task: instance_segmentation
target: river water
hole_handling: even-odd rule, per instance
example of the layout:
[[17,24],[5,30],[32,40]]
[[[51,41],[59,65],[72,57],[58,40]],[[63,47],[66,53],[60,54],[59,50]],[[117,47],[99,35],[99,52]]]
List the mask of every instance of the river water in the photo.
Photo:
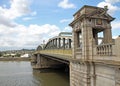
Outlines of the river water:
[[69,80],[67,74],[66,74],[62,72],[55,71],[53,72],[54,71],[42,72],[41,74],[41,72],[37,70],[33,71],[31,65],[31,63],[26,61],[27,62],[23,61],[18,62],[10,61],[0,61],[0,86],[69,86]]

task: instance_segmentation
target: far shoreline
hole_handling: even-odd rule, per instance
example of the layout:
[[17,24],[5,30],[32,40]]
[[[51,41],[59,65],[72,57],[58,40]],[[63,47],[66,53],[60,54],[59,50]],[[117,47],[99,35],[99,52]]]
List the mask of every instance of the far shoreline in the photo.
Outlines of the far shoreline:
[[4,58],[0,58],[0,61],[31,61],[31,58],[29,57],[2,57]]

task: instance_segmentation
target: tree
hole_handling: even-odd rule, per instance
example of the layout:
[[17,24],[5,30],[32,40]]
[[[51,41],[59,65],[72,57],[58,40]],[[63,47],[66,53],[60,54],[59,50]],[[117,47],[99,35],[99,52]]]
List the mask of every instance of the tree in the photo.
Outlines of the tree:
[[0,57],[4,56],[3,55],[2,51],[1,53],[0,51]]

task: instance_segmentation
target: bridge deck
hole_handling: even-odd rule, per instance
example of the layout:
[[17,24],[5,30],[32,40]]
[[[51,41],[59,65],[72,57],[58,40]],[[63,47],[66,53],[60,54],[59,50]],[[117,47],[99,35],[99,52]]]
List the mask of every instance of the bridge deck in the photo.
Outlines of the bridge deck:
[[[76,59],[72,58],[72,49],[50,49],[48,50],[44,50],[36,51],[35,54],[40,54],[46,56],[51,59],[58,60],[59,60],[65,63],[66,61],[67,64],[71,61],[79,62],[83,60],[83,59]],[[85,62],[89,62],[88,61],[91,62],[95,62],[99,63],[108,64],[120,65],[120,61],[107,59],[104,58],[102,57],[104,56],[100,57],[97,59],[95,58],[94,58],[90,60],[86,60],[86,61],[84,60]],[[114,58],[116,57],[114,56],[108,56]],[[100,58],[102,58],[104,59],[99,59]]]

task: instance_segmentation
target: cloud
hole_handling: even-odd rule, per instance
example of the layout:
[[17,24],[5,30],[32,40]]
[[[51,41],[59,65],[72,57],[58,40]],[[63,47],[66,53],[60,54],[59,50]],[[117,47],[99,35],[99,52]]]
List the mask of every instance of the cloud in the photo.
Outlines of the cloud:
[[69,2],[69,0],[65,0],[61,1],[58,5],[58,7],[60,7],[66,9],[71,8],[75,8],[75,5]]
[[31,12],[29,6],[30,8],[30,1],[28,0],[10,0],[10,7],[8,8],[5,7],[7,6],[1,7],[0,5],[0,24],[5,25],[11,27],[15,27],[17,25],[14,21],[16,18],[21,17],[30,13],[32,13],[32,15],[35,15],[37,13],[33,12],[34,13]]
[[20,17],[29,13],[30,13],[30,7],[29,9],[30,5],[30,4],[29,0],[10,0],[10,8],[6,9],[8,8],[3,8],[1,7],[0,13],[2,10],[2,14],[6,17],[12,19],[16,19],[14,18]]
[[116,12],[115,11],[119,10],[119,7],[118,7],[106,2],[100,2],[98,5],[98,7],[101,7],[108,6],[108,10],[109,8],[108,13],[112,15]]
[[107,2],[113,4],[119,2],[120,2],[120,0],[104,0]]
[[0,25],[0,40],[1,38],[0,43],[0,47],[7,47],[5,48],[11,47],[16,48],[14,47],[19,48],[35,48],[45,40],[47,41],[49,37],[50,38],[54,36],[58,35],[59,31],[60,33],[60,28],[55,25],[45,24],[43,25],[29,25],[28,27],[23,25],[18,25],[14,28],[8,27],[4,25]]
[[34,19],[34,17],[24,17],[22,20],[26,21]]
[[17,24],[13,21],[9,19],[4,17],[5,16],[0,15],[0,24],[5,25],[11,27],[15,27]]
[[60,20],[60,23],[71,22],[73,20],[71,19],[64,19]]
[[113,21],[111,24],[112,28],[115,29],[120,29],[120,21]]
[[66,26],[62,32],[72,32],[72,28],[68,26],[67,27]]

